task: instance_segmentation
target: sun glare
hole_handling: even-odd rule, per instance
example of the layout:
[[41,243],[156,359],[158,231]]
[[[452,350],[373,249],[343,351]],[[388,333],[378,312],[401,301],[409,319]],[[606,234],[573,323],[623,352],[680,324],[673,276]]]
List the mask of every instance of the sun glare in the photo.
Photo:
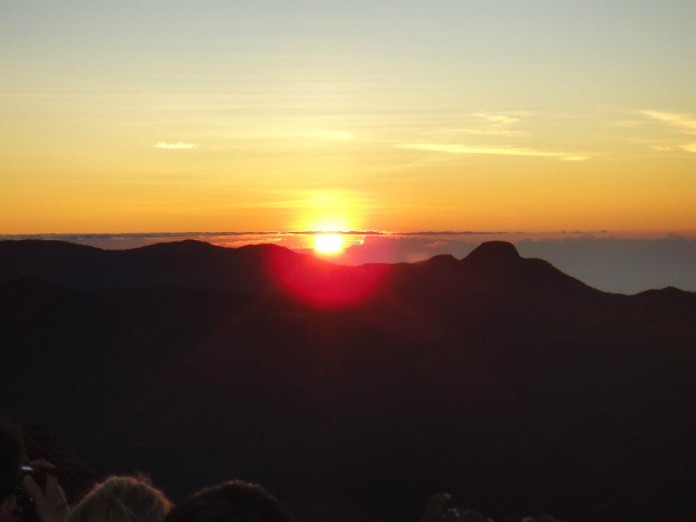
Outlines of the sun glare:
[[329,233],[323,233],[314,235],[314,248],[315,252],[321,255],[326,255],[328,256],[340,254],[344,249],[344,240],[341,234]]

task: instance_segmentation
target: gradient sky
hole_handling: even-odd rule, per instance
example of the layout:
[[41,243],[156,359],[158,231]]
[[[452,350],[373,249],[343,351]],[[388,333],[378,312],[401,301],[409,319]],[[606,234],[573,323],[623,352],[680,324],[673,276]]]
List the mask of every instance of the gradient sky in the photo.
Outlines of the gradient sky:
[[368,229],[398,232],[425,230],[593,230],[696,233],[696,3],[692,0],[512,1],[224,0],[0,0],[0,233],[352,229]]

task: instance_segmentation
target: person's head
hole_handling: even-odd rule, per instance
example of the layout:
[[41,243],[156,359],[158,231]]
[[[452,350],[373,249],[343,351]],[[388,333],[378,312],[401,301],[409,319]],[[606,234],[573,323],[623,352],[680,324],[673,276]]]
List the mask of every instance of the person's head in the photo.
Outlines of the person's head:
[[74,508],[68,522],[161,522],[171,508],[171,503],[164,493],[152,486],[148,479],[138,476],[112,476],[92,488]]
[[258,484],[249,483],[237,480],[222,483],[199,491],[175,507],[168,515],[165,522],[295,522],[295,519],[281,502]]
[[18,487],[21,479],[20,468],[24,452],[23,447],[22,440],[19,428],[1,415],[0,416],[0,522],[3,522],[9,518],[14,506],[14,494]]

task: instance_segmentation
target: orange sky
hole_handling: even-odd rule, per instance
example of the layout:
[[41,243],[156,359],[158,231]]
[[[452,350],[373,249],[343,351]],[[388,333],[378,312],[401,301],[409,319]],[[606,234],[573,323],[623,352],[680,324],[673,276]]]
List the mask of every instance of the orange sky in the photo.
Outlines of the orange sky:
[[63,2],[6,0],[0,6],[2,58],[0,62],[0,233],[367,229],[401,232],[423,230],[596,230],[695,233],[696,217],[696,6],[686,1],[584,2],[556,1],[474,2],[339,2],[163,2]]

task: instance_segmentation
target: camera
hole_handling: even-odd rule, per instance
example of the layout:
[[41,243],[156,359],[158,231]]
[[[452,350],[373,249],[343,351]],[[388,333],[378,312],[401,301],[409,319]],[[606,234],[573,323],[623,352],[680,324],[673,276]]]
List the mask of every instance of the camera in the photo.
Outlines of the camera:
[[[38,522],[39,520],[36,512],[35,505],[33,500],[24,489],[23,485],[20,485],[15,493],[16,502],[15,503],[15,513],[20,522]],[[46,468],[31,466],[29,463],[21,466],[20,470],[22,479],[26,476],[31,476],[43,491],[45,486],[47,472],[53,471]]]
[[22,478],[26,476],[31,476],[38,485],[43,490],[45,486],[47,473],[48,475],[54,471],[50,468],[32,466],[31,464],[25,464],[20,467],[20,470]]

